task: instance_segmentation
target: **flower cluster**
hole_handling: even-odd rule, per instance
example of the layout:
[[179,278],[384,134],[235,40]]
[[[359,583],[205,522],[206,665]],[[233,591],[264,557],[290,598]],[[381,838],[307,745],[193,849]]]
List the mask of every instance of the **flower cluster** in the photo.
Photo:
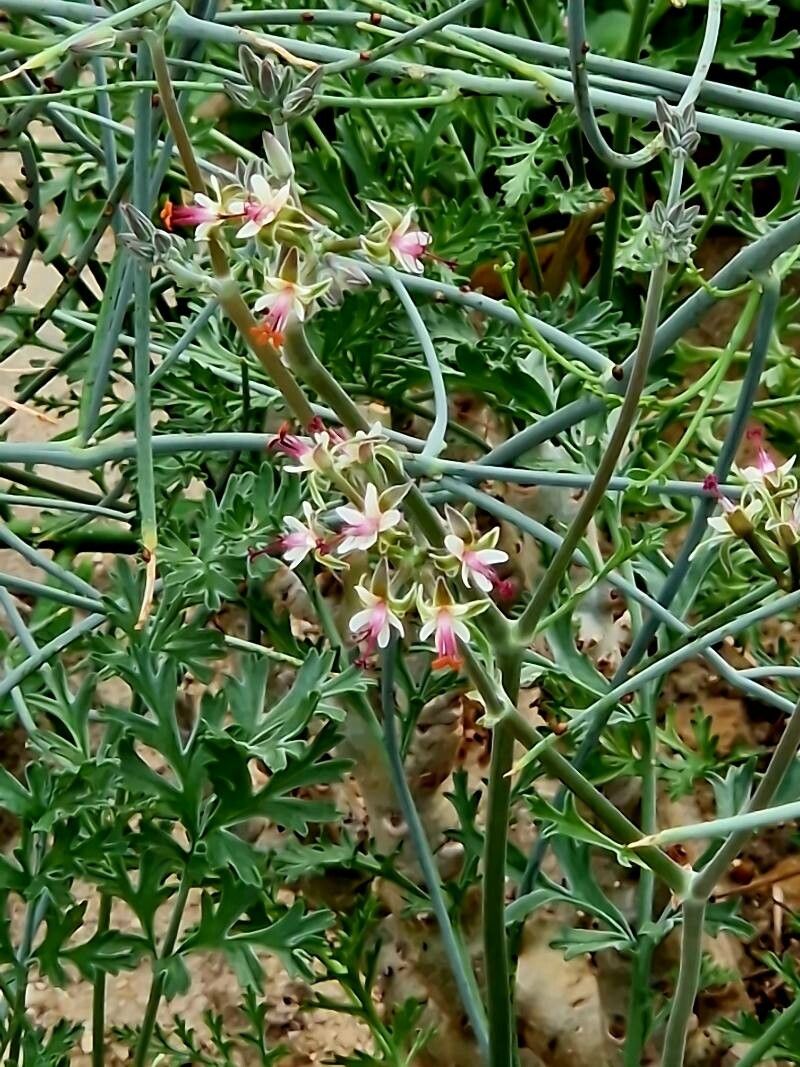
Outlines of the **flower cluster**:
[[762,432],[757,429],[749,432],[748,437],[756,446],[755,461],[750,466],[733,468],[743,484],[740,500],[736,503],[723,494],[714,474],[705,479],[704,488],[716,498],[722,513],[709,519],[712,536],[706,543],[730,544],[738,540],[746,543],[757,557],[775,577],[784,581],[787,563],[792,586],[800,585],[800,494],[797,477],[794,472],[795,456],[778,465],[764,444]]
[[283,534],[263,551],[281,556],[292,570],[312,559],[328,570],[337,573],[355,608],[349,620],[349,630],[360,649],[359,662],[363,665],[376,650],[387,647],[393,631],[403,639],[410,627],[418,627],[419,640],[432,642],[435,652],[433,669],[458,669],[462,661],[459,645],[470,641],[469,621],[488,607],[487,594],[505,595],[506,586],[495,569],[507,560],[507,553],[497,548],[498,529],[479,535],[464,516],[448,506],[445,511],[446,530],[441,551],[431,553],[418,544],[408,526],[401,506],[411,486],[403,480],[392,480],[389,473],[399,471],[398,457],[379,424],[353,435],[326,428],[316,419],[307,436],[294,435],[284,426],[271,442],[270,450],[287,458],[286,471],[303,475],[312,502],[303,503],[302,518],[286,517]]
[[335,251],[360,252],[368,261],[397,267],[408,273],[422,274],[432,235],[417,226],[413,207],[402,211],[377,201],[366,202],[377,220],[362,236],[347,239],[333,232],[329,226],[304,210],[291,159],[275,135],[264,133],[265,160],[259,165],[250,164],[239,170],[235,181],[223,186],[212,175],[207,191],[194,193],[191,204],[166,202],[160,214],[165,230],[191,229],[196,242],[206,242],[213,238],[235,242],[255,241],[257,245],[249,261],[266,266],[257,283],[262,293],[253,300],[253,311],[265,314],[257,327],[256,340],[281,348],[288,326],[293,322],[303,323],[322,303],[340,302],[346,290],[368,284],[368,276],[350,263],[337,261]]

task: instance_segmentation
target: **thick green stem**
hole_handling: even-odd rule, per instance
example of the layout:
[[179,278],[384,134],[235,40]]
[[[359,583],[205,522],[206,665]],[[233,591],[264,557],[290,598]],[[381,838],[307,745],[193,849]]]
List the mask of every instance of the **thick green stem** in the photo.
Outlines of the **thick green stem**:
[[[105,1061],[105,1027],[106,1005],[106,973],[102,968],[98,968],[93,985],[92,1014],[92,1067],[104,1067]],[[102,934],[108,931],[110,924],[112,897],[107,893],[102,893],[100,899],[100,903],[97,924],[97,934]]]
[[800,1023],[800,995],[796,995],[795,1001],[767,1026],[761,1036],[751,1045],[747,1051],[737,1062],[736,1067],[755,1067],[768,1059],[782,1060],[783,1056],[777,1051],[773,1052],[783,1036],[793,1031]]
[[[512,779],[510,773],[513,761],[514,734],[506,717],[502,716],[492,731],[492,747],[487,799],[486,829],[484,839],[483,930],[489,1028],[490,1067],[512,1067],[516,1060],[515,1034],[509,950],[505,920],[506,865]],[[520,656],[507,650],[499,653],[498,660],[506,699],[515,705],[519,686]]]
[[683,908],[683,920],[679,972],[666,1031],[660,1067],[683,1067],[686,1037],[699,984],[702,958],[702,940],[706,901],[691,898],[685,901]]

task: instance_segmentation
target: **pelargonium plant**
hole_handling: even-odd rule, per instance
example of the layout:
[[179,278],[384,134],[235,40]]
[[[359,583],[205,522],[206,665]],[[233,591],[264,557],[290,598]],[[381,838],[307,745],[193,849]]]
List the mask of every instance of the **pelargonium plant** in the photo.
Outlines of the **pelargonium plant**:
[[[1,30],[4,278],[0,356],[15,373],[1,400],[1,497],[2,722],[20,757],[0,769],[0,803],[9,816],[8,847],[0,859],[0,1060],[22,1067],[332,1062],[355,1065],[707,1064],[799,1061],[800,972],[793,824],[800,814],[800,657],[794,623],[800,603],[800,481],[796,464],[800,362],[794,350],[800,134],[791,3],[693,4],[408,0],[277,8],[245,0],[4,0]],[[212,997],[204,969],[225,963],[226,1004]],[[73,1010],[43,1010],[61,988],[76,993]],[[345,1020],[335,1041],[315,1029],[317,1018]],[[121,989],[146,989],[135,1017]]]

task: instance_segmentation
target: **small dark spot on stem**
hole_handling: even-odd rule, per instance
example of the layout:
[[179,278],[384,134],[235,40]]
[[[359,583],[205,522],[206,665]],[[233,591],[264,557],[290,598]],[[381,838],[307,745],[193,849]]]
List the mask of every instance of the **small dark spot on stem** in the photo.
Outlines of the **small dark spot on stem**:
[[314,22],[315,18],[315,14],[310,11],[304,11],[301,15],[301,21],[304,23],[310,23]]
[[624,378],[624,370],[622,366],[617,364],[612,367],[612,376],[615,380],[620,381]]
[[375,25],[379,25],[382,20],[382,15],[377,12],[373,12],[370,16],[370,20],[371,24]]

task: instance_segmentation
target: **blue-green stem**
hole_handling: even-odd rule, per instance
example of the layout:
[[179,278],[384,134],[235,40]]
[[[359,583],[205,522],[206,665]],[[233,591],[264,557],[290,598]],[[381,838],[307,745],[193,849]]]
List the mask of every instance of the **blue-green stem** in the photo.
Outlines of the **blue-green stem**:
[[21,594],[39,597],[79,610],[95,612],[99,609],[100,603],[95,592],[91,598],[84,595],[68,592],[55,587],[4,572],[0,572],[0,586]]
[[368,52],[357,54],[350,58],[332,62],[325,68],[328,74],[342,73],[351,69],[368,67],[374,62],[402,48],[410,46],[419,40],[442,29],[483,4],[486,0],[460,0],[460,2],[429,19],[403,32]]
[[681,953],[677,982],[671,1003],[660,1067],[683,1067],[686,1036],[699,983],[702,959],[702,941],[706,904],[706,900],[687,899],[683,905],[683,917],[681,937]]
[[733,816],[710,820],[699,823],[672,827],[642,838],[643,843],[665,845],[700,840],[710,840],[731,834],[748,834],[754,830],[795,821],[800,817],[800,802],[795,801],[761,810],[739,813]]
[[0,542],[10,549],[16,552],[30,563],[37,567],[80,595],[99,601],[101,596],[90,584],[75,574],[60,565],[30,545],[10,529],[7,524],[0,522]]
[[798,805],[785,805],[765,811],[794,763],[800,743],[800,702],[795,706],[769,764],[753,794],[741,813],[732,819],[716,820],[703,826],[707,833],[726,832],[730,835],[707,864],[691,878],[688,896],[683,906],[684,916],[681,962],[678,985],[669,1016],[662,1058],[662,1067],[682,1067],[692,1007],[699,983],[699,959],[702,949],[703,917],[707,901],[754,826],[770,824],[756,821],[772,815],[779,809]]
[[[135,424],[138,496],[140,520],[140,535],[145,566],[145,586],[138,624],[143,625],[150,611],[156,574],[158,535],[152,441],[150,375],[150,267],[144,261],[136,260],[133,265],[135,306],[133,315],[135,342],[133,366],[135,392]],[[139,90],[136,97],[136,138],[133,151],[134,166],[133,193],[134,205],[146,215],[150,214],[150,163],[152,114],[151,95],[148,90]],[[150,54],[145,44],[141,43],[137,49],[136,77],[146,80],[151,70]]]
[[[578,510],[551,562],[538,584],[516,625],[517,638],[523,646],[528,644],[551,597],[556,590],[572,560],[575,551],[600,504],[637,416],[653,350],[667,268],[666,261],[662,261],[652,273],[646,298],[639,341],[625,395],[615,425],[600,461],[593,481],[582,500]],[[679,157],[674,162],[667,209],[678,201],[684,164]]]
[[[492,730],[491,757],[487,795],[486,831],[484,836],[482,921],[489,1029],[489,1062],[492,1067],[512,1067],[516,1060],[514,1005],[509,949],[505,919],[506,875],[512,780],[510,774],[513,762],[514,734],[506,715],[501,715]],[[496,649],[497,660],[505,700],[516,704],[519,686],[521,659],[518,651],[512,648]]]
[[[597,121],[591,99],[591,93],[586,67],[587,46],[584,0],[568,0],[567,11],[570,66],[574,86],[575,104],[582,130],[590,146],[601,161],[612,169],[631,169],[639,167],[653,158],[662,150],[664,143],[663,135],[659,134],[645,147],[633,153],[619,152],[608,146]],[[718,38],[721,18],[721,0],[708,0],[708,12],[703,40],[694,70],[682,94],[678,107],[682,109],[694,104],[713,60]]]
[[[476,292],[464,291],[456,286],[420,276],[394,272],[399,274],[405,288],[410,294],[418,293],[439,301],[443,300],[480,313],[517,328],[520,324],[520,317],[515,309],[502,302]],[[612,361],[597,350],[533,315],[526,315],[526,321],[541,337],[573,359],[579,361],[600,375],[609,374],[613,365]],[[362,260],[336,256],[341,262],[364,271],[371,279],[388,282],[388,269]]]
[[79,414],[78,439],[83,442],[91,439],[96,428],[108,384],[114,354],[125,317],[128,312],[137,273],[137,264],[122,251],[118,251],[112,263],[93,337],[88,361],[86,379],[81,395]]
[[[509,95],[546,106],[548,95],[565,103],[574,103],[574,91],[571,82],[542,74],[538,80],[478,76],[453,68],[447,69],[418,64],[406,64],[390,59],[375,61],[372,70],[394,77],[411,78],[416,81],[428,81],[448,87],[454,86],[482,95]],[[202,38],[230,45],[248,44],[256,49],[278,45],[297,57],[323,63],[353,58],[356,53],[349,50],[270,34],[258,35],[230,26],[206,23],[191,16],[181,8],[175,7],[170,18],[169,32],[178,37],[192,39]],[[767,148],[795,151],[800,147],[800,134],[793,131],[722,116],[698,113],[697,122],[699,131]],[[652,101],[598,89],[592,89],[593,104],[619,114],[625,114],[650,121],[655,119],[655,105]],[[546,92],[541,86],[542,79],[546,81]]]
[[129,513],[93,504],[25,494],[0,493],[0,505],[39,508],[46,510],[76,512],[94,516],[108,518],[119,522],[130,523],[132,518]]
[[[600,265],[598,271],[598,294],[601,300],[608,300],[611,294],[615,272],[617,248],[627,193],[627,172],[625,168],[617,168],[611,172],[610,185],[613,198],[606,214],[603,230]],[[623,58],[630,62],[637,60],[644,42],[647,11],[649,6],[649,0],[635,0],[631,13],[631,19]],[[628,151],[630,141],[631,121],[628,116],[617,116],[614,127],[612,145],[614,152],[625,155]],[[587,67],[589,67],[591,52],[587,56]]]
[[388,267],[385,272],[385,276],[397,295],[407,315],[411,326],[421,346],[431,378],[433,393],[435,417],[422,452],[424,458],[437,457],[445,448],[448,423],[448,397],[441,366],[428,330],[414,302],[410,296],[399,273]]
[[436,916],[443,945],[458,992],[479,1046],[482,1058],[486,1059],[488,1044],[486,1017],[475,977],[464,947],[450,919],[438,869],[406,778],[399,743],[395,712],[394,678],[398,643],[394,639],[381,656],[381,690],[384,740],[394,787],[428,890],[433,910]]

